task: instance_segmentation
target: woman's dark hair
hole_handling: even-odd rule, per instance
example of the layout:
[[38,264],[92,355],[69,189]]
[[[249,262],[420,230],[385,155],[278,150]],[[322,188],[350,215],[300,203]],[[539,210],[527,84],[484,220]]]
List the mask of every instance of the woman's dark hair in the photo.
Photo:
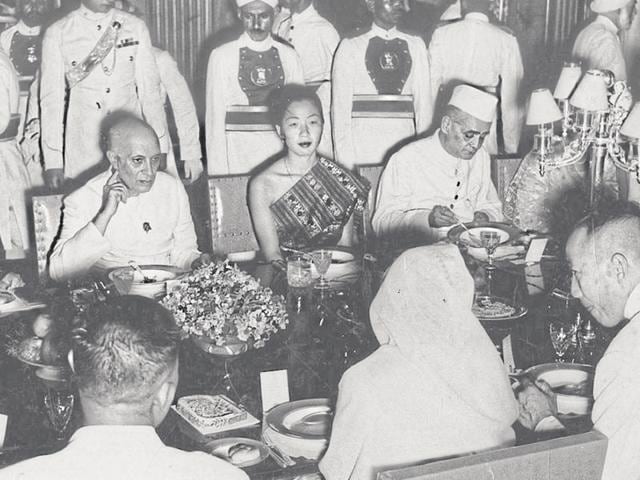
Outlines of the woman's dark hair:
[[288,84],[274,91],[269,97],[270,115],[271,122],[275,126],[281,125],[286,111],[292,103],[300,101],[309,101],[316,107],[323,117],[323,110],[321,102],[313,87],[297,84]]

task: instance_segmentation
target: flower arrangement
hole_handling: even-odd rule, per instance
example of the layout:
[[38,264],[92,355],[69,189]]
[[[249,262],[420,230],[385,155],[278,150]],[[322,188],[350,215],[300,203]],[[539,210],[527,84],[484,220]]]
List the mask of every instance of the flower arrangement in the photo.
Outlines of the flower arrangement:
[[285,302],[282,296],[273,294],[271,289],[263,287],[254,277],[225,261],[202,266],[184,278],[162,301],[163,306],[172,312],[178,324],[184,332],[190,335],[208,338],[217,345],[223,346],[229,337],[234,337],[243,342],[251,342],[254,348],[262,348],[271,336],[279,330],[285,329],[288,324]]

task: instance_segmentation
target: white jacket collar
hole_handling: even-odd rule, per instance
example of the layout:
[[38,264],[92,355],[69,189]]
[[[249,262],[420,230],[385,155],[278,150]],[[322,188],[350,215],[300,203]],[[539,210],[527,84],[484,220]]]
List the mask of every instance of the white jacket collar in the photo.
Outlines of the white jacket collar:
[[94,12],[89,9],[83,4],[81,4],[77,11],[82,17],[87,19],[91,21],[95,21],[97,22],[102,21],[106,19],[112,15],[115,9],[116,8],[112,8],[106,13]]
[[259,42],[253,41],[245,31],[238,39],[238,43],[240,47],[246,47],[254,51],[260,51],[260,52],[268,50],[273,46],[274,40],[270,34],[264,41]]
[[373,22],[372,24],[371,31],[370,30],[372,36],[378,36],[386,40],[397,38],[400,35],[396,27],[394,27],[388,30],[383,29]]
[[488,23],[490,18],[486,15],[482,13],[478,12],[470,12],[465,15],[464,19],[479,21]]
[[638,284],[632,291],[627,300],[624,310],[624,318],[631,319],[637,315],[640,311],[640,284]]

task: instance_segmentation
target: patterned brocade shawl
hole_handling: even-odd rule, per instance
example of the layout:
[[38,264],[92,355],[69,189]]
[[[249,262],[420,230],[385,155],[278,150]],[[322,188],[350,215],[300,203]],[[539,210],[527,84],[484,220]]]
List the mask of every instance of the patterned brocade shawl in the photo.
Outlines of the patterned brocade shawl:
[[339,241],[344,226],[354,212],[358,215],[362,214],[370,187],[366,180],[326,159],[320,158],[318,162],[292,187],[269,207],[275,219],[280,244],[294,248],[335,244]]

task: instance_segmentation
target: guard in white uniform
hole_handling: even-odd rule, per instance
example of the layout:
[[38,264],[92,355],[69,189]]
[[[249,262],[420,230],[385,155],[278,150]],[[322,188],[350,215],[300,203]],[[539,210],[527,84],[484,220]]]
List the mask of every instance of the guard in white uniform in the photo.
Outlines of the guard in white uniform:
[[[169,100],[178,135],[181,159],[184,163],[185,177],[193,182],[200,176],[203,170],[202,161],[202,153],[200,141],[200,128],[195,106],[188,84],[180,72],[175,61],[168,52],[154,47],[153,50],[161,81],[161,94],[164,104]],[[175,163],[173,148],[169,148],[168,157],[168,164]]]
[[50,0],[20,0],[17,4],[16,12],[19,20],[15,25],[0,33],[0,48],[8,54],[19,76],[20,84],[20,97],[19,112],[21,116],[21,122],[19,130],[20,145],[31,180],[32,186],[42,186],[44,181],[40,147],[39,126],[39,113],[38,94],[39,82],[34,80],[40,67],[42,41],[41,34],[41,25],[51,12],[52,5]]
[[304,83],[302,64],[294,49],[273,39],[271,33],[277,0],[236,0],[238,7],[238,16],[242,20],[244,31],[239,38],[213,50],[210,56],[207,75],[206,130],[208,175],[245,174],[284,148],[282,142],[273,129],[269,117],[266,103],[271,92],[287,83]]
[[518,149],[524,112],[523,102],[519,101],[519,90],[523,75],[523,65],[520,51],[516,37],[506,30],[489,22],[489,0],[462,0],[464,19],[441,26],[434,32],[429,48],[429,54],[431,70],[431,85],[434,97],[438,95],[448,95],[454,85],[462,83],[471,84],[499,96],[499,111],[502,138],[498,138],[499,129],[494,126],[486,145],[489,153],[496,154],[503,148],[508,153],[516,153]]
[[[43,58],[41,70],[41,106],[42,140],[46,180],[51,187],[59,187],[63,168],[65,178],[74,178],[100,165],[104,158],[99,144],[99,134],[101,123],[109,114],[119,110],[129,111],[147,119],[160,138],[162,151],[166,153],[168,149],[166,122],[160,92],[160,80],[152,49],[148,30],[143,21],[132,15],[111,7],[111,1],[83,0],[81,6],[48,28],[43,41]],[[65,95],[68,89],[68,109],[65,122]],[[168,165],[166,169],[175,173],[175,165]]]
[[19,98],[19,83],[17,74],[9,58],[4,52],[0,51],[0,246],[5,258],[22,258],[29,246],[26,206],[26,192],[30,187],[29,177],[17,144],[17,138],[21,116],[18,112]]
[[374,17],[371,30],[354,38],[343,39],[338,48],[334,61],[332,79],[332,119],[336,161],[347,167],[365,164],[379,164],[384,161],[390,149],[399,143],[427,130],[431,123],[433,110],[427,49],[421,38],[398,31],[396,26],[404,13],[404,2],[399,0],[367,0],[367,5]]
[[281,10],[273,29],[275,35],[292,45],[295,49],[299,56],[303,67],[305,84],[316,87],[325,113],[325,123],[322,137],[318,149],[319,153],[324,157],[333,158],[333,143],[331,137],[332,130],[330,121],[331,99],[331,70],[333,58],[340,39],[339,35],[334,26],[317,12],[311,0],[280,0]]
[[391,157],[381,177],[372,225],[376,234],[409,242],[427,243],[443,239],[449,228],[459,222],[502,220],[502,206],[490,176],[490,157],[482,143],[487,136],[496,111],[497,97],[467,85],[459,85],[454,91],[441,122],[441,127],[432,136],[410,143]]
[[627,70],[619,35],[620,31],[629,29],[635,14],[635,0],[593,0],[590,6],[592,11],[598,14],[595,20],[582,30],[577,37],[573,49],[573,57],[582,62],[583,69],[602,69],[611,71],[615,76],[616,80],[627,80]]

